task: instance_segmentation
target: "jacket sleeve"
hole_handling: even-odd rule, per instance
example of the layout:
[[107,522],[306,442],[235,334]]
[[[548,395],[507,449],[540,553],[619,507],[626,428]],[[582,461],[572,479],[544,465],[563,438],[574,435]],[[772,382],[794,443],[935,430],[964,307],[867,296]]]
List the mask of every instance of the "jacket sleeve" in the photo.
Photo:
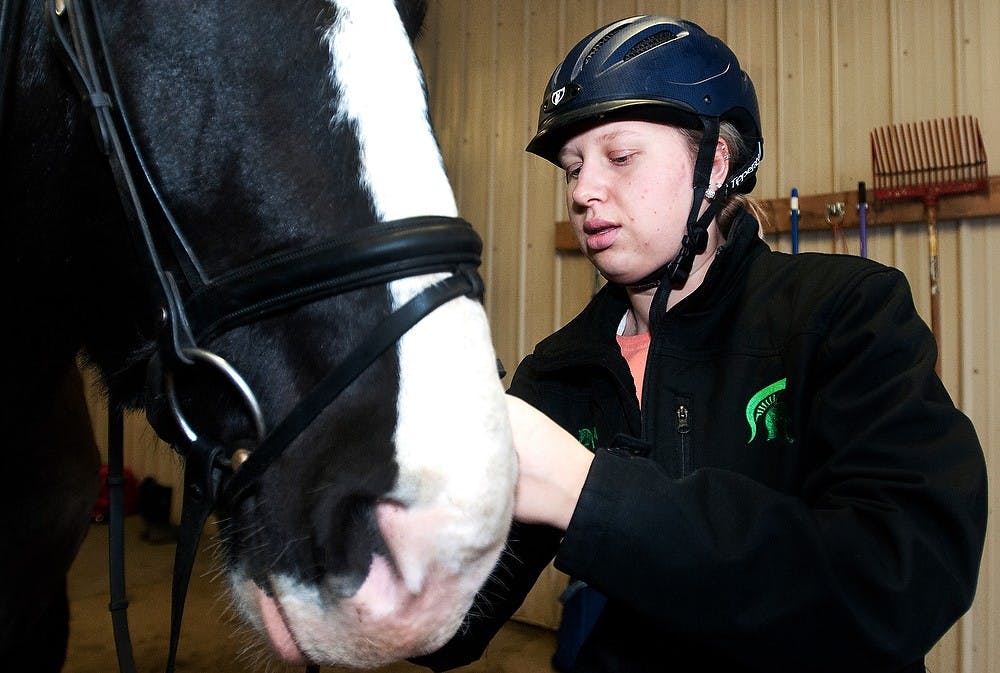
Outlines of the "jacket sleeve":
[[[458,633],[437,652],[421,657],[413,658],[411,662],[439,671],[446,671],[479,660],[490,641],[521,605],[540,574],[552,560],[563,532],[546,526],[524,524],[514,521],[508,536],[507,543],[493,572],[478,594]],[[525,371],[531,368],[522,363],[514,377],[510,392],[518,391],[520,396],[536,404],[542,403],[530,395],[530,387],[517,384],[527,378]]]
[[835,301],[812,362],[795,364],[811,394],[810,412],[802,420],[801,451],[808,451],[811,465],[797,494],[781,493],[734,471],[708,467],[673,480],[657,463],[624,450],[599,450],[556,559],[558,569],[579,578],[663,628],[761,670],[895,670],[920,658],[972,603],[985,534],[986,480],[983,452],[969,420],[955,408],[934,371],[936,349],[928,329],[915,312],[907,283],[899,272],[885,270],[865,275]]

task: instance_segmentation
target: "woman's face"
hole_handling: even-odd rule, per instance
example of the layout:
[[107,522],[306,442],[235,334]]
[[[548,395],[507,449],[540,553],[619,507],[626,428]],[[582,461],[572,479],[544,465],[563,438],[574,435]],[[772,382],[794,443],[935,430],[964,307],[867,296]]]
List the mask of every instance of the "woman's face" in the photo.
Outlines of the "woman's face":
[[567,176],[567,205],[572,226],[582,250],[608,281],[625,285],[638,282],[671,260],[679,250],[691,206],[694,159],[686,137],[675,128],[657,123],[637,121],[614,121],[592,128],[570,139],[560,151],[559,161]]

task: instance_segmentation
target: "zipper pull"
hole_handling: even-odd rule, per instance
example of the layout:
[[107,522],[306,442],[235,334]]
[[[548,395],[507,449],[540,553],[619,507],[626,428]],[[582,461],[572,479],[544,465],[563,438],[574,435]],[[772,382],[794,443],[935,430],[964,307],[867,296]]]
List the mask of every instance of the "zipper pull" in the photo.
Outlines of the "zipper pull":
[[682,404],[676,409],[676,419],[677,417],[676,429],[679,434],[687,434],[690,430],[688,419],[688,410],[686,406]]

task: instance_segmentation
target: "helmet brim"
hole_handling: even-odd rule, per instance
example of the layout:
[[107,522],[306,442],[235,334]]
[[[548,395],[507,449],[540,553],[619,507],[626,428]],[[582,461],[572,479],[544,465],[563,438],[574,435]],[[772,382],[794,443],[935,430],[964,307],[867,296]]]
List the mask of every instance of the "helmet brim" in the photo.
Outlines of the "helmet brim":
[[570,110],[546,119],[525,149],[557,165],[559,152],[568,140],[585,131],[611,121],[647,121],[698,130],[703,128],[702,121],[696,113],[680,103],[646,99],[620,99],[590,104],[577,110]]

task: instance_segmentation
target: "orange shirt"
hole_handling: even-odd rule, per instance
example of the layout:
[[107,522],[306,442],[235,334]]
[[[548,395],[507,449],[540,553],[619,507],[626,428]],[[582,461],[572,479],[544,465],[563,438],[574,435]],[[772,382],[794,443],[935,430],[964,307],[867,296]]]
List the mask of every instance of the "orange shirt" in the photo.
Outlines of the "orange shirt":
[[638,400],[641,407],[644,372],[652,334],[647,333],[630,336],[619,335],[616,337],[623,356],[627,362],[634,381]]

